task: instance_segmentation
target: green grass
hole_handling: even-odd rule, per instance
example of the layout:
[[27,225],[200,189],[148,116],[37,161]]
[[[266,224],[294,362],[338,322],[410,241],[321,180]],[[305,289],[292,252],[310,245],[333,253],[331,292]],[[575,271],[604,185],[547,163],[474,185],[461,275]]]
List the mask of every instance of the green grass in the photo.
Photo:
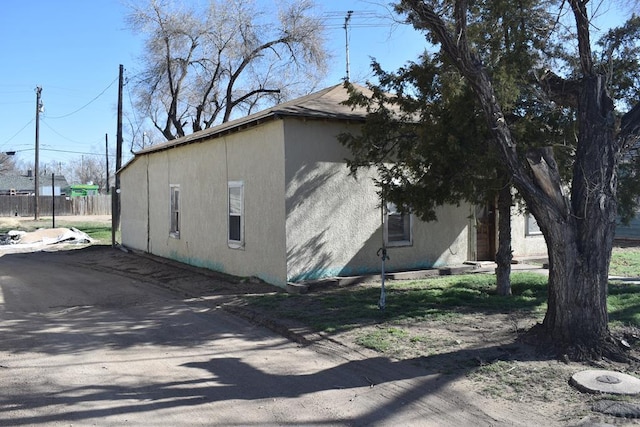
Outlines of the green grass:
[[395,327],[385,328],[377,329],[373,332],[361,335],[357,338],[356,343],[366,348],[369,348],[377,351],[384,352],[389,351],[393,346],[397,345],[407,338],[408,333],[403,329]]
[[546,365],[540,365],[521,363],[514,361],[498,361],[480,366],[471,373],[471,378],[475,380],[482,394],[493,397],[517,401],[541,400],[547,402],[556,401],[558,397],[550,385],[557,384],[558,378],[564,378],[567,374],[558,364]]
[[627,325],[640,326],[640,285],[614,281],[609,284],[609,292],[607,301],[610,320],[611,322]]
[[72,227],[82,231],[89,235],[92,238],[96,240],[101,244],[111,244],[112,238],[112,228],[110,225],[106,225],[97,223],[75,223],[71,224],[65,224],[64,226],[68,228]]
[[640,249],[632,250],[613,250],[610,266],[610,275],[628,277],[640,277]]
[[[535,317],[542,316],[546,310],[547,292],[547,280],[545,276],[533,273],[518,272],[512,274],[512,297],[499,296],[495,292],[495,276],[486,274],[451,276],[412,281],[387,281],[386,308],[383,312],[377,308],[380,291],[380,286],[359,286],[300,295],[280,294],[247,297],[249,304],[269,312],[271,316],[295,319],[316,329],[327,333],[354,329],[362,326],[377,325],[382,328],[371,336],[363,337],[362,346],[383,348],[391,344],[398,337],[392,333],[395,327],[412,323],[437,320],[452,320],[466,313],[529,313]],[[640,285],[632,285],[621,282],[611,282],[608,303],[611,321],[628,325],[640,326]]]
[[[84,232],[97,241],[96,244],[111,244],[112,239],[111,232],[111,225],[100,222],[73,222],[64,220],[64,218],[60,219],[56,218],[56,227],[75,228]],[[25,221],[21,221],[17,227],[15,223],[0,224],[0,233],[5,233],[11,230],[18,230],[30,232],[42,228],[51,228],[53,224],[51,218],[43,218],[37,221],[33,220]]]
[[495,276],[483,274],[441,277],[423,280],[386,282],[386,307],[384,311],[379,310],[377,306],[380,294],[380,288],[376,286],[361,286],[310,294],[296,295],[285,294],[258,296],[248,298],[249,303],[257,308],[269,311],[273,316],[290,318],[301,321],[321,331],[332,332],[356,328],[361,325],[367,325],[391,322],[398,324],[418,321],[454,319],[462,313],[472,311],[485,313],[506,312],[517,310],[525,310],[534,313],[542,313],[546,306],[546,277],[531,273],[515,273],[512,277],[513,296],[509,297],[498,296],[495,292]]

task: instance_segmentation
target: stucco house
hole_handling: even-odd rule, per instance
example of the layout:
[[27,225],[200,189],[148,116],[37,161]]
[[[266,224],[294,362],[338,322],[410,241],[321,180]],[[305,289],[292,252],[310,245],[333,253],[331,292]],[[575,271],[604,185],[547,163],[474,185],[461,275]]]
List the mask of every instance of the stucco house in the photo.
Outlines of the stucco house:
[[[377,253],[384,239],[390,259],[385,263],[388,271],[421,269],[458,264],[478,258],[479,228],[490,241],[495,238],[495,228],[479,227],[477,207],[468,205],[441,207],[437,222],[425,223],[410,215],[387,210],[383,226],[380,203],[372,177],[365,172],[354,180],[344,162],[350,154],[335,138],[344,131],[357,132],[365,114],[340,104],[348,95],[340,84],[309,95],[239,119],[137,152],[134,158],[120,170],[122,245],[134,249],[238,276],[255,276],[269,283],[284,287],[288,283],[335,276],[348,276],[380,272],[380,260]],[[544,238],[532,228],[526,229],[525,217],[514,217],[514,248],[516,255],[545,254]]]

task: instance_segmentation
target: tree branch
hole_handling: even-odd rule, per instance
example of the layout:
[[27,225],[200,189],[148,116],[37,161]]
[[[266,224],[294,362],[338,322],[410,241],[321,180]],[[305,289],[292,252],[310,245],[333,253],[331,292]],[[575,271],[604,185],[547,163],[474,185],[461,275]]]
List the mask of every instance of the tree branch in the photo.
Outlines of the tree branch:
[[526,157],[533,174],[535,180],[538,186],[553,202],[558,210],[562,212],[566,210],[565,198],[562,191],[562,187],[561,178],[559,174],[557,164],[553,156],[553,152],[551,147],[544,147],[542,148],[528,150]]
[[234,105],[237,105],[237,102],[232,101],[233,97],[232,91],[236,81],[239,77],[244,69],[250,64],[252,60],[260,54],[264,50],[268,49],[277,44],[290,42],[290,36],[286,37],[282,37],[278,39],[267,42],[255,48],[245,56],[244,56],[242,61],[236,70],[230,75],[226,90],[225,114],[224,112],[223,122],[227,122],[230,118],[232,109]]
[[580,82],[573,80],[567,80],[561,77],[549,70],[545,70],[544,74],[537,80],[546,94],[552,101],[562,106],[577,108],[580,91]]
[[594,73],[593,60],[590,43],[590,35],[589,28],[590,24],[586,7],[588,0],[569,0],[569,3],[575,16],[579,51],[580,61],[582,68],[583,74],[590,76]]
[[234,107],[254,95],[261,93],[281,93],[280,89],[269,89],[259,88],[261,89],[256,89],[251,91],[240,97],[232,102],[232,107]]
[[617,138],[621,143],[621,147],[627,148],[637,143],[640,138],[640,103],[638,103],[621,118],[620,127]]

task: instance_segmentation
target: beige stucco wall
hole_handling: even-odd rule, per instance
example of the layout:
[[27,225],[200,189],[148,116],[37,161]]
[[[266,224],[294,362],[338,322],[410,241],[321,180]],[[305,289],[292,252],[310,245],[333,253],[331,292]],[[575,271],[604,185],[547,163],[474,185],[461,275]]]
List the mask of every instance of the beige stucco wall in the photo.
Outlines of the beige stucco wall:
[[[122,200],[122,239],[124,245],[183,262],[239,276],[257,276],[271,283],[284,285],[286,277],[285,266],[284,215],[284,162],[282,138],[282,121],[277,120],[202,143],[194,143],[142,156],[124,169],[121,174]],[[240,249],[231,249],[228,244],[227,181],[242,181],[244,186],[244,208],[245,246]],[[169,189],[171,185],[180,185],[180,238],[170,237],[170,196]],[[144,201],[144,192],[138,190],[140,179],[146,179],[147,169],[149,177],[149,243],[147,248]]]
[[526,218],[524,213],[514,207],[512,210],[511,222],[512,230],[512,246],[513,256],[517,258],[520,257],[543,256],[547,256],[547,249],[546,242],[542,234],[527,235],[526,228]]
[[[357,131],[357,124],[289,118],[267,122],[223,137],[139,156],[121,172],[122,202],[122,239],[125,246],[195,265],[239,276],[257,276],[270,283],[282,286],[287,282],[339,275],[343,276],[380,272],[380,259],[377,253],[382,244],[381,218],[378,198],[371,171],[361,170],[357,180],[350,176],[344,160],[350,153],[336,141],[336,136],[343,131]],[[438,211],[438,222],[426,223],[413,218],[413,245],[389,248],[388,272],[459,264],[467,260],[474,244],[474,231],[470,205],[440,207]],[[227,186],[228,181],[242,181],[244,185],[244,211],[245,245],[240,249],[229,248],[227,240],[228,225]],[[180,238],[170,237],[170,185],[180,185]]]
[[147,158],[136,158],[120,173],[121,225],[122,244],[133,249],[143,251],[147,251],[147,200]]
[[[373,171],[360,171],[357,180],[350,176],[344,160],[350,153],[335,140],[337,134],[346,131],[357,132],[357,126],[333,122],[293,119],[285,119],[286,148],[286,196],[287,218],[286,227],[288,280],[295,281],[331,276],[355,275],[380,272],[380,258],[375,254],[382,244],[381,216],[376,188],[371,178]],[[439,209],[437,223],[425,223],[415,219],[413,223],[413,246],[389,248],[390,258],[386,263],[388,271],[423,268],[462,263],[467,259],[468,248],[469,206],[456,207],[449,206]]]

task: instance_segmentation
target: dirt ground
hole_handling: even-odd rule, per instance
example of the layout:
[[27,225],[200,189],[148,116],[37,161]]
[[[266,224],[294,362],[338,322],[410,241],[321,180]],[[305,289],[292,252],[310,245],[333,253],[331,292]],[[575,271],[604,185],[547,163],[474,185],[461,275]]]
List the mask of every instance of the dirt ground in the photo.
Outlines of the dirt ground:
[[[640,378],[640,365],[617,363],[606,359],[588,364],[560,360],[552,354],[546,354],[534,346],[526,343],[527,331],[543,319],[543,314],[535,316],[520,312],[501,314],[474,313],[462,313],[447,319],[404,322],[397,322],[392,325],[363,325],[348,331],[329,334],[313,334],[291,320],[278,327],[291,338],[304,343],[324,340],[339,343],[352,351],[364,351],[357,343],[359,337],[372,332],[395,328],[412,338],[407,345],[407,339],[399,340],[383,353],[390,359],[408,361],[434,374],[443,374],[454,379],[457,385],[467,391],[474,391],[505,411],[521,411],[532,408],[548,417],[549,422],[544,425],[587,426],[614,425],[640,425],[640,420],[629,416],[614,416],[595,412],[591,409],[597,402],[611,399],[640,406],[640,397],[585,394],[577,390],[568,383],[571,376],[578,372],[591,369],[602,369],[626,373]],[[625,328],[615,331],[633,345],[632,356],[640,359],[639,343],[640,330],[633,328]],[[372,282],[357,286],[370,286],[379,288],[379,283]],[[269,312],[262,312],[262,316],[268,317]]]
[[[412,337],[420,337],[407,346],[398,345],[388,352],[390,357],[402,360],[411,360],[427,369],[466,378],[461,383],[494,401],[502,402],[505,407],[512,405],[529,405],[564,425],[595,425],[592,423],[604,423],[618,425],[640,425],[640,420],[636,420],[604,415],[592,411],[592,407],[597,401],[612,398],[612,396],[584,394],[568,384],[572,374],[588,369],[603,369],[624,372],[640,378],[640,367],[636,364],[622,364],[604,360],[591,364],[584,364],[558,360],[554,355],[541,353],[538,349],[526,343],[526,332],[537,323],[542,321],[542,316],[534,317],[515,312],[507,314],[486,314],[470,313],[444,320],[433,320],[400,325]],[[332,338],[353,345],[358,336],[376,328],[376,326],[368,326],[333,336]],[[640,405],[640,398],[636,397],[614,398]],[[626,331],[638,339],[638,330]],[[638,358],[640,354],[636,347],[632,354]]]
[[[605,360],[589,365],[560,361],[549,355],[542,354],[519,339],[529,328],[543,319],[518,312],[506,314],[466,314],[450,319],[416,322],[402,326],[411,336],[420,337],[411,347],[396,346],[384,355],[394,360],[407,360],[435,374],[449,374],[457,387],[466,392],[476,392],[485,405],[491,405],[494,412],[527,414],[530,410],[548,417],[549,425],[640,425],[640,420],[612,416],[591,411],[595,402],[612,396],[583,394],[568,384],[569,379],[574,373],[587,369],[605,369],[625,372],[640,378],[640,366],[620,364]],[[270,318],[268,312],[258,313],[248,310],[242,303],[242,294],[249,294],[281,291],[276,288],[251,280],[240,281],[234,278],[154,257],[96,246],[79,251],[70,250],[60,261],[78,263],[97,270],[108,271],[153,282],[182,294],[187,298],[200,298],[272,329],[303,344],[315,343],[339,351],[349,351],[374,357],[381,356],[355,344],[357,337],[368,330],[375,330],[376,325],[331,335],[316,334],[293,322]],[[640,331],[628,329],[625,336],[635,346],[634,355],[640,358],[636,340],[640,339]],[[636,396],[615,399],[640,405],[640,398]],[[360,286],[380,286],[374,282]],[[46,250],[63,249],[59,247]]]

